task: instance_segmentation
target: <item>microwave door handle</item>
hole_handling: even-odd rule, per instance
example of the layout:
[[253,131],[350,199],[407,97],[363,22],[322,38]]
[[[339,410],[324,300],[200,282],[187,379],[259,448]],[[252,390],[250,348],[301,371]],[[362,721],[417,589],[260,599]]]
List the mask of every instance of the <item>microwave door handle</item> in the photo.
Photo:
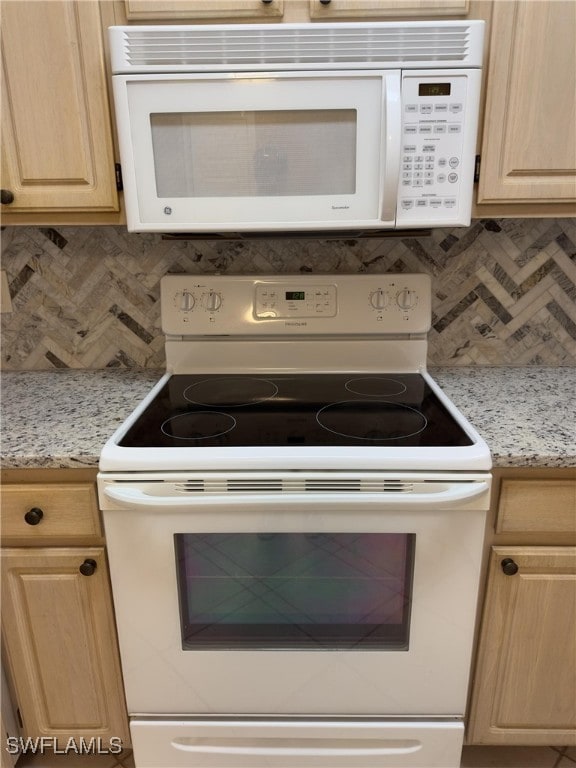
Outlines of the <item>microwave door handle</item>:
[[401,72],[397,70],[386,74],[383,79],[383,109],[382,120],[383,124],[381,154],[382,159],[381,166],[382,170],[381,183],[381,220],[395,222],[399,175],[400,169],[402,119],[401,118]]

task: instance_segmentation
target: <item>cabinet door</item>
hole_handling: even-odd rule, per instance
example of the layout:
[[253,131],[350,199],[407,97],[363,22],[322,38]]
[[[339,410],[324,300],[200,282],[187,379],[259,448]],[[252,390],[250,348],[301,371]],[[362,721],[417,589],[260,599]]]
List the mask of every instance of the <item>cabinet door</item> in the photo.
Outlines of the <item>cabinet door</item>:
[[213,19],[223,20],[228,19],[249,18],[256,19],[282,16],[283,10],[283,0],[227,0],[125,0],[125,11],[127,20],[183,20],[187,19],[192,22]]
[[576,3],[559,0],[536,2],[500,0],[494,4],[489,63],[486,85],[487,90],[478,202],[569,202],[576,199]]
[[323,0],[310,0],[310,15],[312,19],[347,17],[354,17],[358,18],[367,17],[384,19],[397,16],[431,17],[461,15],[467,15],[469,8],[469,0]]
[[55,211],[118,211],[111,123],[107,91],[99,4],[93,0],[52,0],[48,2],[2,2],[2,186],[10,191],[15,198],[10,205],[3,205],[4,212]]
[[[468,741],[475,744],[563,745],[576,744],[576,582],[576,547],[493,547],[492,552],[473,692]],[[514,571],[514,563],[519,570],[507,576],[503,569]]]
[[[122,682],[115,636],[115,627],[104,550],[100,548],[49,548],[36,550],[2,549],[2,632],[25,736],[48,736],[56,738],[64,745],[68,739],[99,737],[107,744],[111,737],[119,737],[125,745],[129,741]],[[78,568],[87,560],[92,560],[97,564],[92,575],[83,575]]]

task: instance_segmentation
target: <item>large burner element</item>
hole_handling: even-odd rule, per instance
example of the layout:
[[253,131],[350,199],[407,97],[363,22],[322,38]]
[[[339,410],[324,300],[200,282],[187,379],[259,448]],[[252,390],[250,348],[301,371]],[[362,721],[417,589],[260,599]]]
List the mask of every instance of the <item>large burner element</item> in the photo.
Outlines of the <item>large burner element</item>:
[[120,441],[122,446],[162,448],[251,447],[303,446],[426,447],[471,445],[472,441],[419,374],[396,373],[390,376],[374,374],[269,374],[264,378],[248,375],[173,375],[145,411]]
[[408,406],[387,401],[375,400],[366,401],[356,400],[351,400],[331,404],[321,408],[316,417],[320,426],[339,436],[364,441],[389,441],[412,437],[423,431],[427,424],[426,418],[417,410]]

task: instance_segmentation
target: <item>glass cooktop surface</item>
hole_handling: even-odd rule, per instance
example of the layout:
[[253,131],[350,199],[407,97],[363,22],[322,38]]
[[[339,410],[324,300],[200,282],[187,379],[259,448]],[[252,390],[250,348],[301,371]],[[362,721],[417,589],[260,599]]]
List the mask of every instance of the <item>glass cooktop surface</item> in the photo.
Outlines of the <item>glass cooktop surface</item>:
[[127,447],[172,447],[307,446],[375,446],[422,447],[465,446],[474,443],[437,397],[423,377],[418,374],[358,374],[210,375],[175,375],[170,378],[144,412],[120,440],[119,445]]

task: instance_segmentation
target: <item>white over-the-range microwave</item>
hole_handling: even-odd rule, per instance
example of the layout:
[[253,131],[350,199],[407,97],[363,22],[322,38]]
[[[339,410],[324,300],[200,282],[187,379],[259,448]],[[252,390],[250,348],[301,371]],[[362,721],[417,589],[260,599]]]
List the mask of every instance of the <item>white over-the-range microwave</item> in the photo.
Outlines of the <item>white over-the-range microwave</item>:
[[471,215],[484,31],[483,21],[409,22],[111,27],[110,32],[114,96],[129,230],[192,233],[325,231],[405,229],[468,225]]

